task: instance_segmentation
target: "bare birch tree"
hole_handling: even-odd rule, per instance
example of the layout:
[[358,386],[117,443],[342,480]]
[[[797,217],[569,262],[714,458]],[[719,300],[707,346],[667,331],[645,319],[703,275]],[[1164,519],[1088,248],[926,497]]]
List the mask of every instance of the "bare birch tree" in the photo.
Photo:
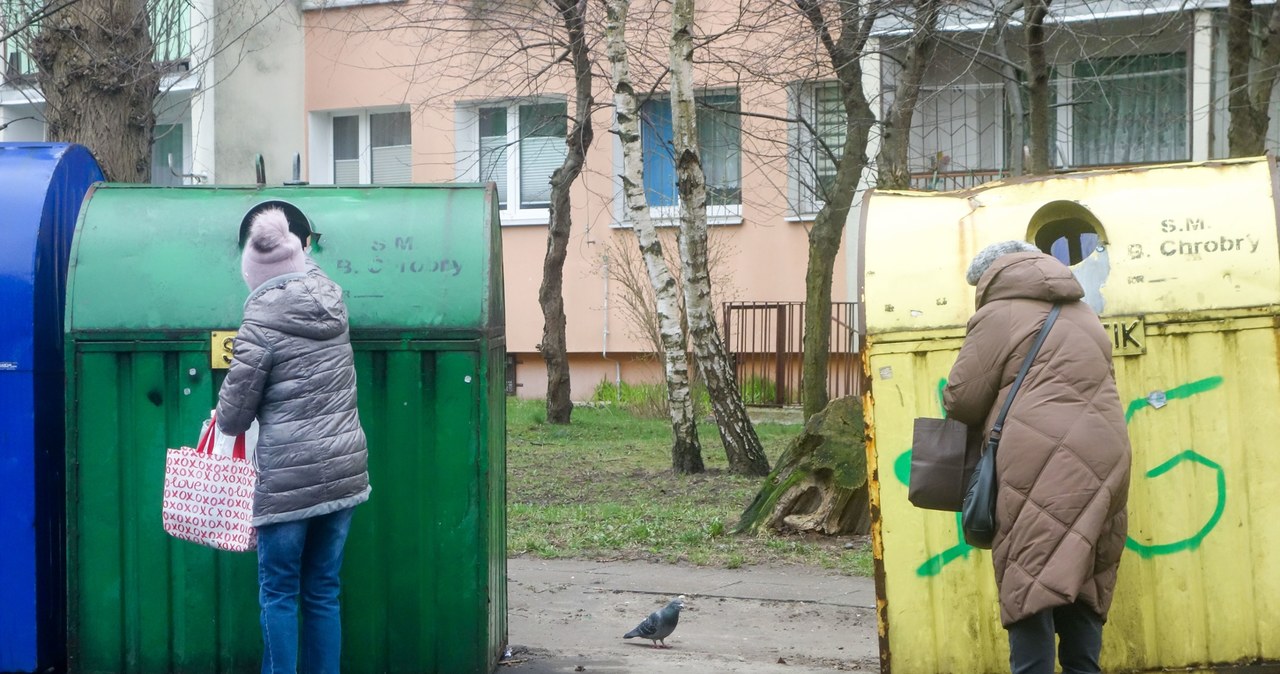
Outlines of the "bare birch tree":
[[675,165],[679,198],[681,263],[685,304],[689,333],[700,372],[707,388],[731,472],[762,477],[769,473],[769,463],[742,401],[724,343],[717,326],[711,292],[707,247],[707,195],[705,177],[700,160],[693,79],[693,51],[694,0],[674,0],[672,7],[672,34],[670,47],[672,88],[671,99]]
[[639,106],[632,84],[626,36],[630,0],[606,0],[606,50],[611,70],[617,130],[622,145],[623,159],[622,184],[626,211],[631,222],[656,296],[656,311],[663,348],[669,407],[673,433],[672,458],[676,473],[696,473],[704,470],[690,390],[684,332],[680,320],[679,297],[675,280],[666,264],[644,191]]

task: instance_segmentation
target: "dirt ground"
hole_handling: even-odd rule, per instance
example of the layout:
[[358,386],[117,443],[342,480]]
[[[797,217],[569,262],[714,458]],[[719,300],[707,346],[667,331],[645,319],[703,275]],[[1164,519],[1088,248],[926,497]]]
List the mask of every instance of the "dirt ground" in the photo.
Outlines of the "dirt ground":
[[[640,562],[614,562],[592,568],[582,562],[514,561],[508,572],[510,656],[499,668],[499,673],[542,674],[565,672],[666,672],[758,674],[846,671],[871,672],[879,670],[874,610],[864,605],[873,603],[874,592],[867,596],[868,579],[841,577],[821,570],[790,567],[782,569],[705,570]],[[623,640],[620,636],[673,597],[678,587],[688,603],[675,632],[667,641],[668,649],[654,649],[647,640]]]

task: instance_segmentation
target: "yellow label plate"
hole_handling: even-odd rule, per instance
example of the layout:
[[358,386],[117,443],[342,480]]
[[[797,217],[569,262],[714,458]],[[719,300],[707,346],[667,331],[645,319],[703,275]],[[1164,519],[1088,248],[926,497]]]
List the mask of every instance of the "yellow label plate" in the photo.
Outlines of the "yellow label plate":
[[1102,320],[1103,327],[1112,338],[1113,356],[1132,356],[1145,354],[1145,323],[1143,317],[1109,317]]
[[211,331],[211,368],[216,369],[228,369],[232,360],[233,354],[234,340],[238,331]]

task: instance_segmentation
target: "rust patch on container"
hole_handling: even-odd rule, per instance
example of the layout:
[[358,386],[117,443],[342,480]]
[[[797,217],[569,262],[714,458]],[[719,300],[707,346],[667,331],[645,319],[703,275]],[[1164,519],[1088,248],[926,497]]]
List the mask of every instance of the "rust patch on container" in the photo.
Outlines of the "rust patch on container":
[[[883,556],[883,543],[881,529],[880,484],[875,438],[874,413],[874,398],[869,385],[862,395],[864,418],[864,435],[867,458],[869,508],[872,522],[871,530],[876,601],[877,627],[880,658],[880,673],[887,674],[891,673],[891,657],[886,592],[886,574]],[[869,378],[870,339],[862,352],[863,369]]]

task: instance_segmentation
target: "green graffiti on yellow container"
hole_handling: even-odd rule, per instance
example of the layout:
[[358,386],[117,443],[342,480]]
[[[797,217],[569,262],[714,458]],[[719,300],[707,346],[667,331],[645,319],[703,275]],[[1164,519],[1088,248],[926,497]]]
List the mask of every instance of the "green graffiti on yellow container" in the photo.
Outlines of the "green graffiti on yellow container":
[[[1221,465],[1191,449],[1187,449],[1146,472],[1145,478],[1157,478],[1186,461],[1215,471],[1216,499],[1214,510],[1205,523],[1194,535],[1173,542],[1144,544],[1130,536],[1126,540],[1126,547],[1145,558],[1196,549],[1219,523],[1226,508],[1226,475]],[[917,575],[923,577],[938,575],[951,562],[968,557],[973,548],[964,541],[960,514],[956,513],[957,544],[929,558],[917,568]],[[1158,398],[1162,407],[1169,401],[1189,398],[1221,386],[1223,377],[1209,377],[1176,387],[1162,393]],[[907,449],[894,460],[894,474],[903,485],[909,484],[911,451]],[[1132,400],[1126,409],[1125,422],[1129,422],[1138,411],[1155,406],[1152,396]],[[947,382],[944,378],[938,383],[939,404],[941,408],[941,392]]]

